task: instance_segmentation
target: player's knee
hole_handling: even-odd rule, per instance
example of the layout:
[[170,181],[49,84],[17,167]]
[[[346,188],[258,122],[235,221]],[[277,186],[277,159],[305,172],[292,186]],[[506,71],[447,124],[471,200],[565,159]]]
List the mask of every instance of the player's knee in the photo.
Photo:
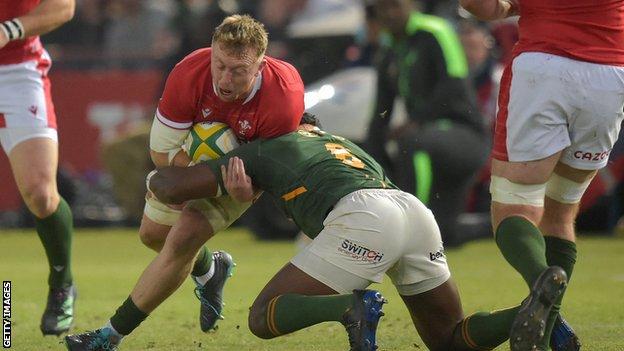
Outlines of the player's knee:
[[173,257],[192,261],[200,248],[206,242],[201,235],[199,228],[192,228],[187,226],[184,230],[174,227],[168,235],[168,237],[163,247],[163,251],[166,247],[167,252]]
[[38,218],[45,218],[52,214],[58,206],[60,198],[55,188],[46,182],[38,183],[34,183],[23,186],[21,190],[24,201],[31,212]]
[[149,248],[158,252],[162,249],[163,246],[166,239],[166,236],[163,237],[161,233],[157,233],[157,232],[145,229],[141,227],[139,231],[139,237],[142,243]]
[[259,306],[255,303],[250,309],[248,320],[248,326],[251,332],[256,336],[263,339],[270,339],[276,337],[269,330],[267,326],[266,311],[266,306]]

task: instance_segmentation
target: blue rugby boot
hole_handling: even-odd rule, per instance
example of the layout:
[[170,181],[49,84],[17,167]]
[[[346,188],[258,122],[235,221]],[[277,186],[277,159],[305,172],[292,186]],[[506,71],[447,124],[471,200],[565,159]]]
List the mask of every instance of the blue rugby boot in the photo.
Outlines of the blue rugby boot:
[[383,316],[382,307],[387,301],[378,291],[372,290],[353,290],[354,301],[354,306],[344,314],[342,323],[345,327],[348,334],[350,346],[350,351],[373,351],[377,349],[376,340],[376,332],[379,319]]
[[512,351],[545,351],[539,349],[537,345],[544,335],[547,320],[551,309],[565,289],[567,282],[567,276],[564,270],[557,266],[552,266],[543,271],[533,285],[529,297],[524,300],[512,325],[510,333],[510,343]]
[[581,344],[577,336],[572,328],[562,316],[558,314],[550,339],[550,346],[553,351],[579,351],[581,348]]
[[216,325],[217,321],[224,318],[221,314],[223,307],[223,290],[226,280],[233,275],[233,270],[235,264],[230,254],[223,251],[218,251],[213,253],[214,272],[212,277],[203,286],[194,279],[196,286],[195,293],[200,301],[200,327],[203,332],[208,332],[209,330],[216,329]]
[[46,308],[41,319],[40,329],[44,335],[54,335],[58,336],[68,331],[72,326],[74,318],[74,305],[77,294],[76,288],[73,285],[66,288],[52,288],[49,290]]
[[121,341],[121,337],[110,328],[105,327],[105,328],[98,329],[93,331],[89,331],[81,334],[69,335],[65,337],[65,343],[68,351],[116,351]]

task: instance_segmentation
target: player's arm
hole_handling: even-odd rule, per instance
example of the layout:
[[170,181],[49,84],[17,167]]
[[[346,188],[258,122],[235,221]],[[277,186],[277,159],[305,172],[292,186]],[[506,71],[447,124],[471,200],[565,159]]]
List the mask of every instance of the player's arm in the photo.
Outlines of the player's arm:
[[158,168],[168,166],[174,166],[185,167],[189,165],[191,161],[190,157],[186,153],[182,148],[184,141],[188,135],[189,130],[185,129],[176,129],[167,125],[160,120],[157,111],[157,116],[155,116],[150,133],[150,155],[154,165]]
[[460,0],[460,5],[466,10],[481,20],[485,20],[485,21],[501,19],[516,15],[518,14],[518,7],[517,0]]
[[165,167],[151,173],[147,181],[148,190],[152,192],[157,199],[168,204],[180,204],[188,200],[212,197],[218,196],[219,190],[219,186],[218,179],[211,167],[205,164],[200,164],[189,167]]
[[39,5],[27,14],[4,22],[0,26],[0,48],[4,47],[10,40],[16,40],[47,33],[67,22],[73,18],[75,7],[75,0],[42,0]]
[[188,166],[191,160],[182,148],[184,142],[193,124],[199,93],[196,86],[190,83],[193,72],[188,70],[188,64],[183,61],[172,70],[168,77],[154,117],[150,134],[150,157],[157,168],[167,166]]
[[[263,162],[258,155],[259,140],[250,143],[244,144],[218,159],[210,160],[200,164],[189,167],[165,167],[151,173],[147,181],[148,191],[152,192],[157,199],[167,204],[178,204],[188,200],[221,196],[227,194],[239,202],[253,201],[259,194],[251,183],[252,170],[258,167],[258,163]],[[247,170],[241,160],[246,159]]]

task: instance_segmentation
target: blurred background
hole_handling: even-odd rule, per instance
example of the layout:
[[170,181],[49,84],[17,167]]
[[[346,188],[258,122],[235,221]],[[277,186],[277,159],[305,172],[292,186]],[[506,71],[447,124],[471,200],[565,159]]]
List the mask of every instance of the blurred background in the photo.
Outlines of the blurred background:
[[[138,226],[144,205],[144,178],[152,167],[148,152],[148,135],[156,104],[168,73],[177,62],[196,48],[209,46],[213,30],[225,16],[235,13],[248,13],[263,22],[268,29],[270,42],[267,54],[290,62],[299,70],[306,85],[305,108],[319,117],[325,130],[366,145],[369,125],[377,99],[378,64],[387,36],[379,11],[371,2],[360,0],[78,0],[73,21],[41,38],[54,61],[51,73],[53,98],[59,122],[60,148],[59,190],[72,206],[77,226]],[[485,146],[493,129],[499,78],[517,37],[516,22],[512,20],[486,24],[478,22],[458,10],[457,1],[430,0],[415,2],[419,12],[439,16],[449,23],[458,36],[468,65],[466,93],[475,98]],[[623,210],[622,182],[624,175],[621,143],[617,143],[608,167],[600,171],[583,200],[578,224],[581,231],[609,235],[617,229]],[[491,235],[489,225],[488,160],[486,155],[465,179],[469,190],[459,198],[460,210],[444,221],[456,222],[453,238],[444,240],[451,245]],[[277,215],[271,199],[265,196],[237,223],[248,227],[261,239],[293,238],[296,233],[295,227],[282,216]],[[32,226],[28,212],[22,203],[10,173],[6,156],[0,154],[0,228]],[[384,139],[383,148],[389,153],[393,179],[403,177],[411,166],[402,162],[400,142],[391,135]],[[395,131],[410,121],[410,110],[404,106],[409,97],[396,96],[391,123]],[[444,199],[442,192],[434,192],[428,197]],[[455,98],[452,90],[447,97],[450,102]],[[483,146],[482,154],[487,155],[489,147]],[[405,191],[419,192],[405,185]],[[443,164],[436,167],[451,169],[449,165]]]

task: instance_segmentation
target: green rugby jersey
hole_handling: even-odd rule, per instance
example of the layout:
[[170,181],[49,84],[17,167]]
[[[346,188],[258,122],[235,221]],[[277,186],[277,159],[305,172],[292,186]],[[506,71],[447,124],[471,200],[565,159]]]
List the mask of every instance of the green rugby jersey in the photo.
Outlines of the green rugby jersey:
[[356,145],[347,139],[322,132],[308,132],[300,130],[272,139],[261,139],[242,145],[219,159],[206,161],[217,177],[221,189],[225,190],[221,176],[220,165],[227,166],[229,158],[237,156],[243,160],[246,172],[252,179],[253,184],[278,199],[288,216],[309,236],[313,238],[323,229],[323,222],[328,213],[340,198],[356,190],[370,188],[397,188],[388,178],[380,165],[369,155]]

